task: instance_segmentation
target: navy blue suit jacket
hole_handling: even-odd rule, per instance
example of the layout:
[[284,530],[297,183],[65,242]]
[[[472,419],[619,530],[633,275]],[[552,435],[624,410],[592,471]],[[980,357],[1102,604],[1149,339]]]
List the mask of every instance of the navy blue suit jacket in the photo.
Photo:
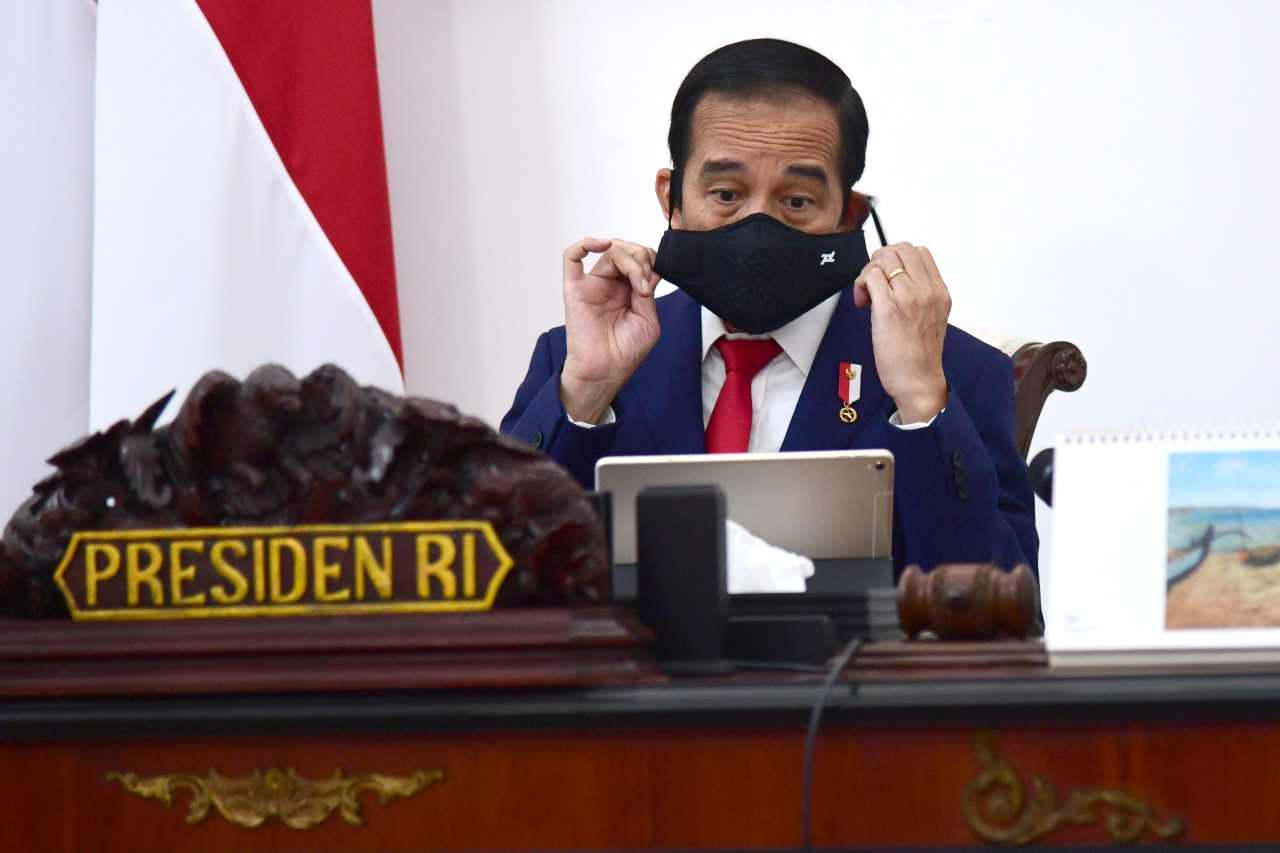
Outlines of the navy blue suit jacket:
[[[896,407],[879,382],[872,346],[869,309],[856,308],[850,287],[843,292],[813,362],[780,450],[790,451],[886,447],[895,457],[894,564],[918,564],[927,570],[940,563],[992,561],[1007,568],[1024,561],[1037,568],[1038,539],[1025,463],[1016,449],[1012,362],[1006,355],[954,327],[948,327],[942,360],[950,392],[946,407],[930,427],[901,431],[888,423]],[[701,326],[699,305],[680,290],[656,300],[662,338],[613,401],[616,423],[588,429],[571,424],[559,399],[559,378],[566,356],[566,330],[561,326],[539,337],[527,374],[500,429],[542,448],[588,488],[592,488],[596,460],[606,456],[705,453],[701,382]],[[844,423],[839,417],[838,378],[841,361],[864,365],[856,423]]]

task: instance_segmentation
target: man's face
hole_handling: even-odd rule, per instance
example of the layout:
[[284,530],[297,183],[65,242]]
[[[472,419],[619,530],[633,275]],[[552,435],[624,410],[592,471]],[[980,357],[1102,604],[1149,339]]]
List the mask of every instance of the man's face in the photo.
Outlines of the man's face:
[[[840,132],[834,108],[818,98],[797,92],[741,98],[711,92],[700,101],[693,117],[691,151],[683,173],[682,203],[670,217],[673,228],[702,231],[717,228],[761,211],[806,233],[830,233],[838,229],[844,208],[844,195],[839,185]],[[658,193],[666,214],[669,201],[670,170],[663,169],[658,175]]]

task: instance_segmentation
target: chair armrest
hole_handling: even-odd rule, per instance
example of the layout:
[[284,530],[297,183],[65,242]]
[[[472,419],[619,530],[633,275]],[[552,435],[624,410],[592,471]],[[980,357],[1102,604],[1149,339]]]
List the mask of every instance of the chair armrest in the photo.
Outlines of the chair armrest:
[[1042,343],[1010,333],[982,328],[965,328],[968,333],[1005,353],[1013,361],[1015,388],[1015,406],[1017,422],[1016,442],[1022,457],[1027,457],[1038,419],[1049,394],[1056,390],[1071,392],[1079,389],[1087,377],[1087,363],[1079,347],[1072,343],[1064,341]]
[[1018,424],[1016,443],[1019,451],[1026,459],[1040,414],[1049,394],[1056,390],[1071,392],[1078,390],[1087,378],[1087,362],[1078,346],[1065,340],[1048,343],[1029,343],[1022,346],[1011,356],[1014,368],[1016,418]]

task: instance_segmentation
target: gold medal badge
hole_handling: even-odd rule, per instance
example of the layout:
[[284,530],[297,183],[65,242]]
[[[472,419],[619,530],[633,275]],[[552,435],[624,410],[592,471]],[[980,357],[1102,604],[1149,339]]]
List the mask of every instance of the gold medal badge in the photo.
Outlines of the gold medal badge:
[[860,391],[862,370],[861,365],[849,363],[841,363],[838,385],[840,398],[844,404],[839,412],[839,417],[843,422],[851,424],[857,421],[857,412],[852,406],[860,397]]

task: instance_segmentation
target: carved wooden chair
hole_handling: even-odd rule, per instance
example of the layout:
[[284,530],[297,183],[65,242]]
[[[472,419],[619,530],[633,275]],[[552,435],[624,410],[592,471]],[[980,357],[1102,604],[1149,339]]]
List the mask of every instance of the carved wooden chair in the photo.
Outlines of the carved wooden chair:
[[967,332],[1006,353],[1013,360],[1015,385],[1015,405],[1017,424],[1016,440],[1019,452],[1027,457],[1037,423],[1048,396],[1055,390],[1070,392],[1078,390],[1087,378],[1087,363],[1079,347],[1065,340],[1046,343],[1037,342],[1008,333],[978,328],[965,328]]

